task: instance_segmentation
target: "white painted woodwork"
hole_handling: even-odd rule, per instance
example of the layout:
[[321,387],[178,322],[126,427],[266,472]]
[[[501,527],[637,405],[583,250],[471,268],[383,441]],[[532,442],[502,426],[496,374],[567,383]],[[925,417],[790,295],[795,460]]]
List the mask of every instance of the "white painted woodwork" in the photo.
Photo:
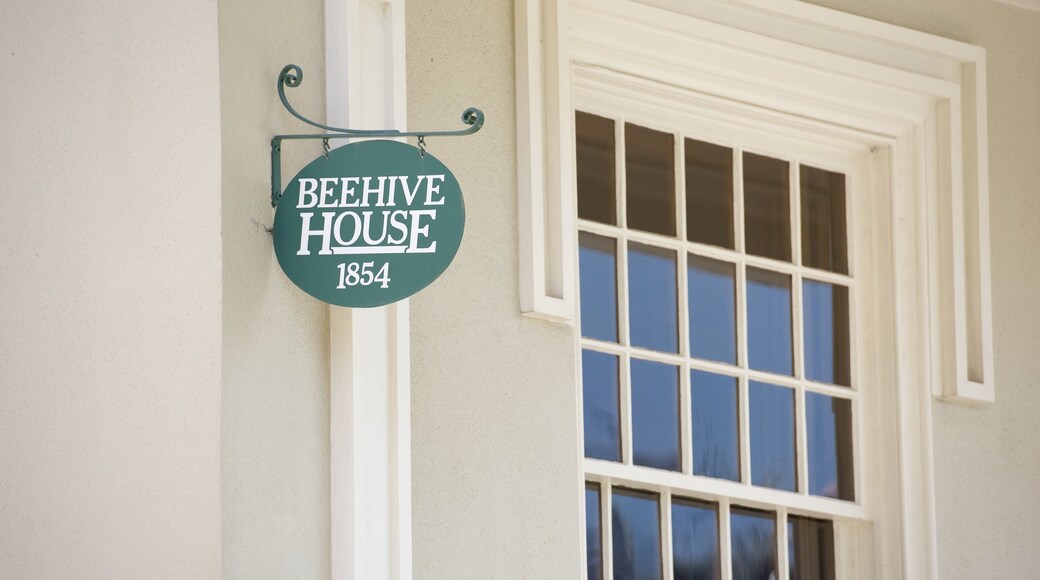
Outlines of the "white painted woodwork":
[[[693,107],[689,94],[651,86],[631,78],[575,67],[573,80],[575,105],[582,110],[615,120],[619,197],[625,188],[623,127],[626,121],[675,133],[677,160],[681,160],[686,137],[733,147],[735,192],[743,190],[742,153],[746,148],[785,160],[790,164],[792,263],[787,263],[684,240],[684,212],[676,211],[678,237],[671,237],[578,219],[576,229],[619,240],[622,250],[630,240],[676,251],[680,272],[684,272],[687,252],[734,264],[738,282],[737,317],[743,329],[746,316],[744,267],[753,266],[786,273],[792,277],[793,330],[794,376],[785,377],[741,367],[747,367],[747,334],[741,330],[737,366],[687,357],[689,345],[685,276],[679,275],[680,353],[658,352],[631,346],[628,339],[629,315],[627,307],[627,253],[618,254],[618,283],[620,335],[618,343],[582,338],[578,347],[619,355],[622,462],[585,459],[582,466],[587,480],[598,482],[603,488],[616,485],[660,493],[662,519],[668,516],[673,496],[696,498],[722,505],[734,504],[768,510],[777,514],[778,542],[785,542],[783,526],[788,513],[831,519],[853,545],[860,545],[859,534],[870,534],[876,486],[862,483],[871,474],[862,453],[879,445],[876,430],[865,430],[859,416],[876,416],[870,406],[878,394],[857,366],[861,357],[852,357],[853,388],[825,385],[806,380],[802,364],[800,282],[806,276],[849,288],[853,307],[850,324],[853,334],[863,326],[857,319],[870,314],[856,298],[873,296],[869,288],[860,292],[856,277],[802,267],[798,262],[800,204],[797,169],[800,162],[846,174],[848,198],[870,203],[873,198],[865,184],[871,184],[872,146],[864,140],[870,135],[836,137],[820,142],[812,131],[793,131],[791,125],[761,122],[745,129],[737,128],[717,110]],[[670,472],[632,464],[631,389],[628,356],[679,366],[680,370],[680,429],[682,441],[682,472]],[[693,475],[690,442],[692,419],[689,407],[689,369],[698,369],[739,378],[741,481],[735,482]],[[748,401],[747,384],[751,379],[790,387],[796,392],[798,490],[794,493],[752,486],[749,479]],[[808,494],[807,439],[803,395],[807,390],[850,400],[853,406],[854,468],[856,480],[856,501],[840,501]],[[872,268],[856,263],[858,244],[870,245],[869,227],[857,235],[858,217],[869,218],[872,210],[849,207],[847,218],[849,231],[851,272],[866,276],[862,283],[873,281]],[[684,206],[684,173],[676,163],[676,207]],[[842,560],[839,572],[855,579],[853,571],[860,568],[857,560]],[[666,561],[672,540],[670,526],[662,524],[662,545]],[[868,352],[877,347],[872,339],[859,341],[853,335],[853,348]],[[720,554],[732,554],[729,534],[720,534]],[[782,572],[787,563],[781,553],[777,563]],[[737,229],[743,226],[738,204]],[[626,221],[621,206],[619,223]]]
[[[367,309],[347,309],[330,305],[331,575],[334,580],[364,580],[369,579],[408,580],[412,577],[411,548],[411,495],[409,333],[408,300],[382,307]],[[327,123],[333,126],[357,128],[406,128],[404,0],[326,0],[326,71]]]
[[517,138],[519,192],[521,311],[540,318],[568,322],[574,318],[574,253],[560,250],[575,247],[577,238],[572,223],[576,216],[576,202],[572,199],[574,186],[573,113],[569,98],[570,63],[567,53],[567,2],[554,0],[516,0],[515,4],[516,34]]
[[[854,406],[856,508],[813,505],[813,498],[683,475],[652,472],[631,465],[631,434],[622,387],[622,464],[585,460],[586,476],[602,484],[605,497],[612,481],[647,489],[677,490],[716,500],[727,513],[729,498],[835,517],[842,578],[937,578],[932,456],[931,396],[970,403],[994,400],[990,305],[985,55],[981,48],[789,0],[709,0],[693,3],[676,0],[529,0],[517,4],[520,231],[525,275],[521,278],[522,310],[529,315],[571,322],[561,311],[577,316],[574,289],[550,287],[548,278],[564,257],[576,257],[576,243],[553,245],[550,233],[606,228],[577,218],[572,167],[547,177],[545,164],[559,145],[554,128],[568,145],[554,157],[573,164],[573,124],[549,122],[570,117],[575,107],[625,121],[627,115],[657,120],[657,128],[687,132],[725,145],[750,144],[776,152],[796,143],[798,157],[849,174],[850,268],[861,284],[851,291],[854,384],[863,386]],[[628,352],[626,311],[619,309],[619,345],[583,341],[584,346],[619,353]],[[540,310],[538,298],[552,296],[554,309]],[[618,280],[625,281],[625,254],[619,253]],[[639,350],[639,356],[663,360],[671,357]],[[746,408],[746,379],[741,380],[741,405]],[[740,344],[739,363],[746,363],[746,344]],[[619,282],[618,299],[625,304],[625,284]],[[624,204],[619,203],[619,224],[624,227]],[[557,279],[574,281],[575,263],[568,275]],[[626,231],[624,240],[643,235]],[[658,235],[653,243],[671,244]]]
[[581,67],[624,74],[684,88],[729,110],[737,126],[751,127],[765,119],[781,119],[827,138],[854,130],[882,139],[903,134],[909,126],[921,126],[924,148],[916,158],[922,181],[915,191],[929,197],[929,245],[920,247],[922,268],[928,269],[928,341],[931,364],[928,383],[935,395],[970,403],[994,400],[990,282],[987,147],[984,50],[974,46],[791,0],[714,0],[692,3],[679,0],[527,0],[517,3],[518,168],[521,245],[521,311],[533,316],[571,322],[574,310],[574,216],[572,72]]

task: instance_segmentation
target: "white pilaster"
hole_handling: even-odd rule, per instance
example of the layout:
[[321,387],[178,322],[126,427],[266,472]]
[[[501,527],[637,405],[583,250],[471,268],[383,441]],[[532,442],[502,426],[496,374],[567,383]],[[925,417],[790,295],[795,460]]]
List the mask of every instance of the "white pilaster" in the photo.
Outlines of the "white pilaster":
[[[367,309],[330,308],[331,576],[334,580],[360,580],[373,579],[408,580],[412,577],[411,556],[411,526],[409,309],[407,300],[386,307]],[[326,0],[326,71],[327,123],[333,126],[357,128],[406,128],[404,49],[404,0]]]

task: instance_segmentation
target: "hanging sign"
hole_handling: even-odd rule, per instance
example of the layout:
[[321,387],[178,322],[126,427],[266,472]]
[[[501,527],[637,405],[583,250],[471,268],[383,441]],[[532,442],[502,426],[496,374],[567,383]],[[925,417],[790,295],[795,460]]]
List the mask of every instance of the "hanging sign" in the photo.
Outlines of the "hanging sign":
[[298,287],[321,301],[345,307],[375,307],[402,300],[432,283],[451,263],[462,240],[465,218],[464,200],[457,179],[439,160],[406,143],[384,140],[359,141],[333,150],[311,162],[292,179],[278,202],[273,229],[275,251],[282,270]]

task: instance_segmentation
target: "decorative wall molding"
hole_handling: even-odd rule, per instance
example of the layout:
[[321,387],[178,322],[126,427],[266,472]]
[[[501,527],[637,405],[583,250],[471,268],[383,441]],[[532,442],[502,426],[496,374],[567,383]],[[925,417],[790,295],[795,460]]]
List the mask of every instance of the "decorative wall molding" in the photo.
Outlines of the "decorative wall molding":
[[575,75],[625,78],[635,83],[681,91],[749,123],[758,118],[830,139],[863,144],[868,155],[881,224],[891,224],[878,233],[877,259],[890,275],[874,281],[876,294],[889,297],[871,304],[886,362],[878,367],[880,458],[876,463],[880,499],[875,503],[875,569],[886,578],[937,578],[932,455],[931,397],[975,403],[994,400],[990,294],[985,51],[978,47],[790,0],[523,0],[517,2],[517,79],[522,311],[527,315],[570,322],[575,312],[576,256],[572,86]]
[[829,126],[866,132],[882,138],[902,134],[908,126],[921,125],[926,135],[920,187],[928,193],[931,224],[929,253],[922,262],[929,272],[929,334],[932,392],[954,401],[985,402],[994,400],[990,294],[985,52],[978,47],[791,0],[707,0],[692,3],[679,0],[526,0],[517,2],[517,54],[518,158],[521,248],[521,310],[528,315],[569,322],[574,319],[575,273],[573,146],[572,67],[598,67],[674,84],[698,93]]
[[573,115],[570,98],[570,62],[568,54],[567,5],[565,0],[517,0],[515,4],[516,38],[517,134],[519,198],[521,311],[531,316],[565,322],[572,322],[574,314],[574,252],[561,250],[575,246],[574,220],[577,205],[570,198],[574,187],[573,168]]

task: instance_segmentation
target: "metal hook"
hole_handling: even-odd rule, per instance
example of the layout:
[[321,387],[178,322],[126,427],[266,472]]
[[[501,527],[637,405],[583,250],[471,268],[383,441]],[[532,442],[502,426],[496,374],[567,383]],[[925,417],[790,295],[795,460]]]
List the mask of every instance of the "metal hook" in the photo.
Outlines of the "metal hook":
[[418,146],[420,158],[424,158],[425,154],[425,135],[419,135],[417,144]]
[[328,160],[328,156],[330,149],[330,147],[329,140],[326,138],[322,140],[323,142],[323,157]]

